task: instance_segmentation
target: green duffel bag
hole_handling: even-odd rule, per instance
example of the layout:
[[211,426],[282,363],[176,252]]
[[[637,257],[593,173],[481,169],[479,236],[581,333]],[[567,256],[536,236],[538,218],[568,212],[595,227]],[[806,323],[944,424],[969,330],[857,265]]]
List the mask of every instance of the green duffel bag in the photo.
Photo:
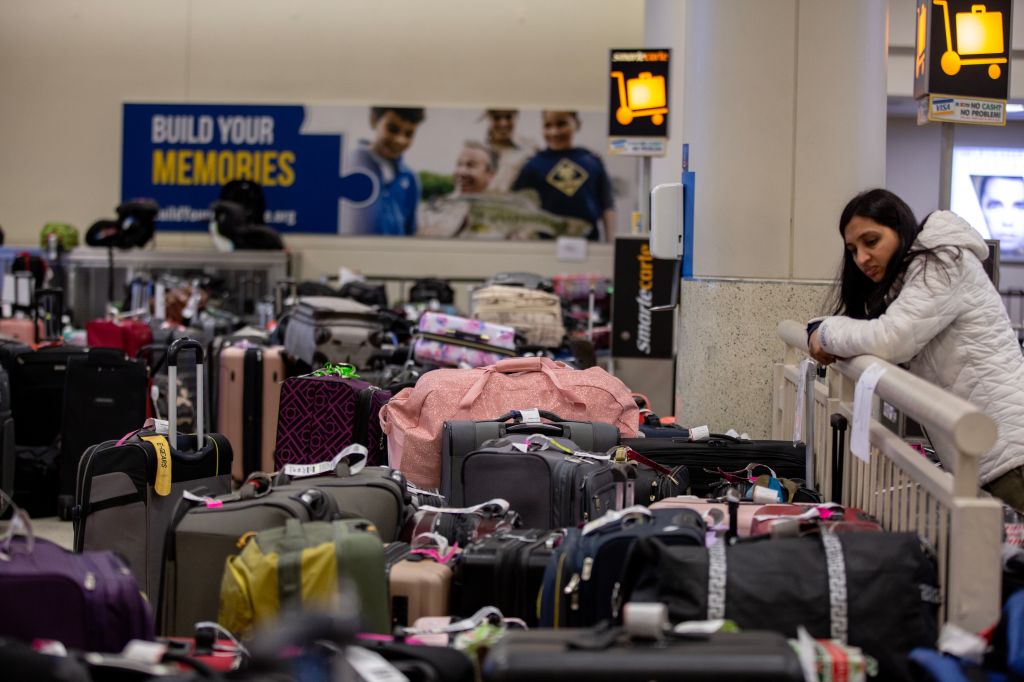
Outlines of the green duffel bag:
[[387,575],[383,545],[372,522],[361,519],[303,523],[290,518],[284,527],[259,532],[250,538],[240,554],[227,559],[221,588],[219,623],[239,636],[248,636],[255,626],[272,620],[284,609],[327,609],[342,589],[354,589],[358,597],[365,632],[387,634],[390,630]]

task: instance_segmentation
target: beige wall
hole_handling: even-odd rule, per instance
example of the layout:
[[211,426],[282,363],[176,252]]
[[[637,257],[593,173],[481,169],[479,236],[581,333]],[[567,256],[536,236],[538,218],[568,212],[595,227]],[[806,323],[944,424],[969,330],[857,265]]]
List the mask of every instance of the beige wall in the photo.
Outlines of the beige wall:
[[[510,0],[479,2],[460,0],[291,0],[282,3],[269,0],[2,0],[0,9],[0,220],[10,244],[33,244],[43,223],[60,219],[84,228],[98,218],[111,215],[120,195],[121,104],[125,102],[238,102],[536,106],[557,103],[565,107],[598,109],[606,106],[605,67],[609,47],[639,45],[643,42],[644,0]],[[334,258],[349,251],[341,240],[299,237],[288,241],[310,264],[310,276],[335,269]],[[386,267],[390,252],[411,246],[396,240],[363,254],[371,271]],[[160,246],[210,248],[207,235],[164,235],[159,237]],[[494,255],[493,245],[480,245],[473,253]],[[548,244],[541,262],[553,261],[554,246]],[[469,269],[493,268],[493,258]],[[446,259],[446,268],[461,267]]]

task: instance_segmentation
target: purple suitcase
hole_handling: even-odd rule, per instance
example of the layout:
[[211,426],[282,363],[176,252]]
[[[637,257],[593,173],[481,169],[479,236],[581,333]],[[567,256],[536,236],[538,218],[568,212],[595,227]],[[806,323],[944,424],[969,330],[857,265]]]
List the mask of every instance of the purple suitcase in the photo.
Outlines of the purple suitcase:
[[373,386],[365,381],[335,376],[307,376],[287,378],[282,385],[274,463],[277,471],[287,464],[311,464],[330,461],[347,446],[356,443],[365,445],[369,451],[367,466],[387,465],[387,456],[379,416],[380,409],[391,397],[390,392]]
[[47,540],[17,536],[9,540],[6,553],[10,559],[0,562],[0,600],[3,616],[0,620],[0,635],[30,642],[34,639],[56,639],[69,648],[97,652],[121,652],[128,641],[134,639],[153,640],[154,622],[149,604],[143,597],[138,584],[125,563],[110,551],[97,551],[75,554]]

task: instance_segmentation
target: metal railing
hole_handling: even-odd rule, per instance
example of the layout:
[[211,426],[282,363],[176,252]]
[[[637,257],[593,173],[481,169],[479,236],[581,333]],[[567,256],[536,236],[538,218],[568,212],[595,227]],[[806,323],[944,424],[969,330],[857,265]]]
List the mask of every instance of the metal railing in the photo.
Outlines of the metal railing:
[[[1002,506],[997,500],[979,497],[978,460],[995,442],[996,428],[992,419],[966,401],[874,356],[860,356],[830,365],[824,381],[805,378],[807,405],[799,438],[813,444],[813,458],[808,464],[809,481],[827,500],[862,509],[874,515],[888,531],[915,531],[935,549],[943,598],[940,622],[951,622],[975,633],[997,622],[1000,609]],[[839,413],[852,423],[855,385],[866,369],[878,362],[886,369],[876,385],[875,395],[924,426],[943,465],[943,471],[872,416],[869,427],[870,457],[867,462],[851,454],[847,441],[840,457],[833,463],[831,417]],[[787,440],[794,438],[797,395],[807,356],[805,325],[788,319],[780,323],[777,332],[786,345],[784,360],[774,367],[773,416],[773,438]]]

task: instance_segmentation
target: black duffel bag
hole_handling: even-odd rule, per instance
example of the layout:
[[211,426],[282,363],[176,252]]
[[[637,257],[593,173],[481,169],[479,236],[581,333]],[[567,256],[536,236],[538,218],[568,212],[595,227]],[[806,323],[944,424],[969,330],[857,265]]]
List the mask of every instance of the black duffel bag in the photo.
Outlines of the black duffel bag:
[[774,630],[788,637],[796,637],[798,626],[804,626],[814,639],[834,639],[859,647],[879,661],[879,680],[909,679],[906,656],[914,647],[934,647],[937,639],[937,610],[940,597],[934,558],[916,534],[910,533],[823,533],[791,538],[763,538],[710,547],[668,546],[654,538],[639,539],[634,546],[620,585],[621,602],[660,602],[667,605],[671,622],[728,618],[744,630]]

